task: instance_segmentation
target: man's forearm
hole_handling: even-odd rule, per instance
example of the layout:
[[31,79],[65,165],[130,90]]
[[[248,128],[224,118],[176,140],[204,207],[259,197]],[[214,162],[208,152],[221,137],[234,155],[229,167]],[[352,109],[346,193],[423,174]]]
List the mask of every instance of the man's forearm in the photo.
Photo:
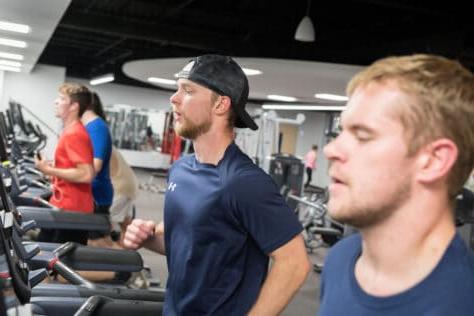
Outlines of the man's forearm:
[[288,261],[275,261],[264,283],[256,302],[250,311],[248,315],[256,315],[260,316],[267,315],[277,315],[281,313],[293,296],[301,286],[305,280],[310,270],[310,265],[308,259],[300,260],[294,260],[290,257]]
[[152,238],[144,243],[143,246],[144,247],[152,251],[154,251],[163,255],[166,255],[165,244],[163,235],[159,233],[155,233],[154,238]]
[[62,179],[70,182],[79,183],[89,183],[92,181],[91,172],[93,174],[92,165],[90,171],[77,168],[67,168],[65,169],[49,166],[43,169],[44,174]]

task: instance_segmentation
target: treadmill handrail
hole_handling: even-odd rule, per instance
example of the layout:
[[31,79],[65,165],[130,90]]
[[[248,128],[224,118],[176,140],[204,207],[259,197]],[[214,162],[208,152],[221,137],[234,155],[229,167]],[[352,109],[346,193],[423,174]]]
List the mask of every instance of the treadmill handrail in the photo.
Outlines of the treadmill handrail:
[[35,220],[39,228],[52,229],[79,230],[106,232],[110,231],[110,222],[105,216],[96,214],[89,214],[62,210],[60,211],[53,210],[46,208],[36,207],[20,206],[16,208],[24,221]]

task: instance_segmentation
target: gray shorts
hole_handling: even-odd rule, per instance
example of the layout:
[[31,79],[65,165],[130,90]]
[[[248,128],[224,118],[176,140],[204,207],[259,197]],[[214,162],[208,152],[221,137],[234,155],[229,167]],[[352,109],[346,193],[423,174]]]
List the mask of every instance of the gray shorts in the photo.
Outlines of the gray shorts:
[[130,218],[134,218],[135,214],[134,213],[134,200],[127,197],[121,196],[116,196],[113,200],[112,205],[110,208],[110,218],[113,230],[120,230],[120,223],[123,222],[126,217]]

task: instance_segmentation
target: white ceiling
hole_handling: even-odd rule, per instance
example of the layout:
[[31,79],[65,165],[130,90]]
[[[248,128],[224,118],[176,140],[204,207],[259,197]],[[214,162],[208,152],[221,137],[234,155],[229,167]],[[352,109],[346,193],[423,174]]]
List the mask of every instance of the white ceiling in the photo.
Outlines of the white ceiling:
[[4,31],[0,30],[0,37],[25,41],[27,42],[27,48],[18,48],[0,45],[0,52],[19,54],[23,54],[25,58],[22,64],[21,72],[30,72],[34,66],[64,13],[72,0],[0,0],[0,20],[15,23],[26,24],[30,26],[31,30],[28,34],[24,34]]
[[[352,76],[364,67],[359,66],[303,61],[276,59],[252,58],[234,58],[241,67],[262,70],[262,75],[249,76],[250,100],[266,100],[267,95],[272,94],[291,96],[296,97],[298,103],[306,103],[319,104],[332,102],[322,101],[314,98],[314,93],[327,93],[341,95],[345,95],[345,88],[347,83]],[[146,82],[149,77],[158,77],[166,79],[177,79],[173,76],[188,62],[190,58],[167,58],[163,59],[152,59],[133,61],[124,64],[123,72],[132,78]],[[175,89],[174,86],[150,83],[166,89]]]

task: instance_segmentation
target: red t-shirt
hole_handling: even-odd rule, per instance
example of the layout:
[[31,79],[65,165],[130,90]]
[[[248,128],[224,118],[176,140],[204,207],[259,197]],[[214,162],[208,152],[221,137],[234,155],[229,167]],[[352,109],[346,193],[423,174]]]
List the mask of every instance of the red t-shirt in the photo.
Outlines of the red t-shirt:
[[[86,130],[82,124],[78,121],[64,131],[58,142],[55,153],[55,167],[64,169],[76,167],[79,164],[93,164],[93,153],[92,144]],[[67,211],[74,211],[86,213],[93,213],[94,209],[93,201],[92,188],[90,183],[74,183],[55,177],[53,181],[53,194],[50,200],[50,203]]]

